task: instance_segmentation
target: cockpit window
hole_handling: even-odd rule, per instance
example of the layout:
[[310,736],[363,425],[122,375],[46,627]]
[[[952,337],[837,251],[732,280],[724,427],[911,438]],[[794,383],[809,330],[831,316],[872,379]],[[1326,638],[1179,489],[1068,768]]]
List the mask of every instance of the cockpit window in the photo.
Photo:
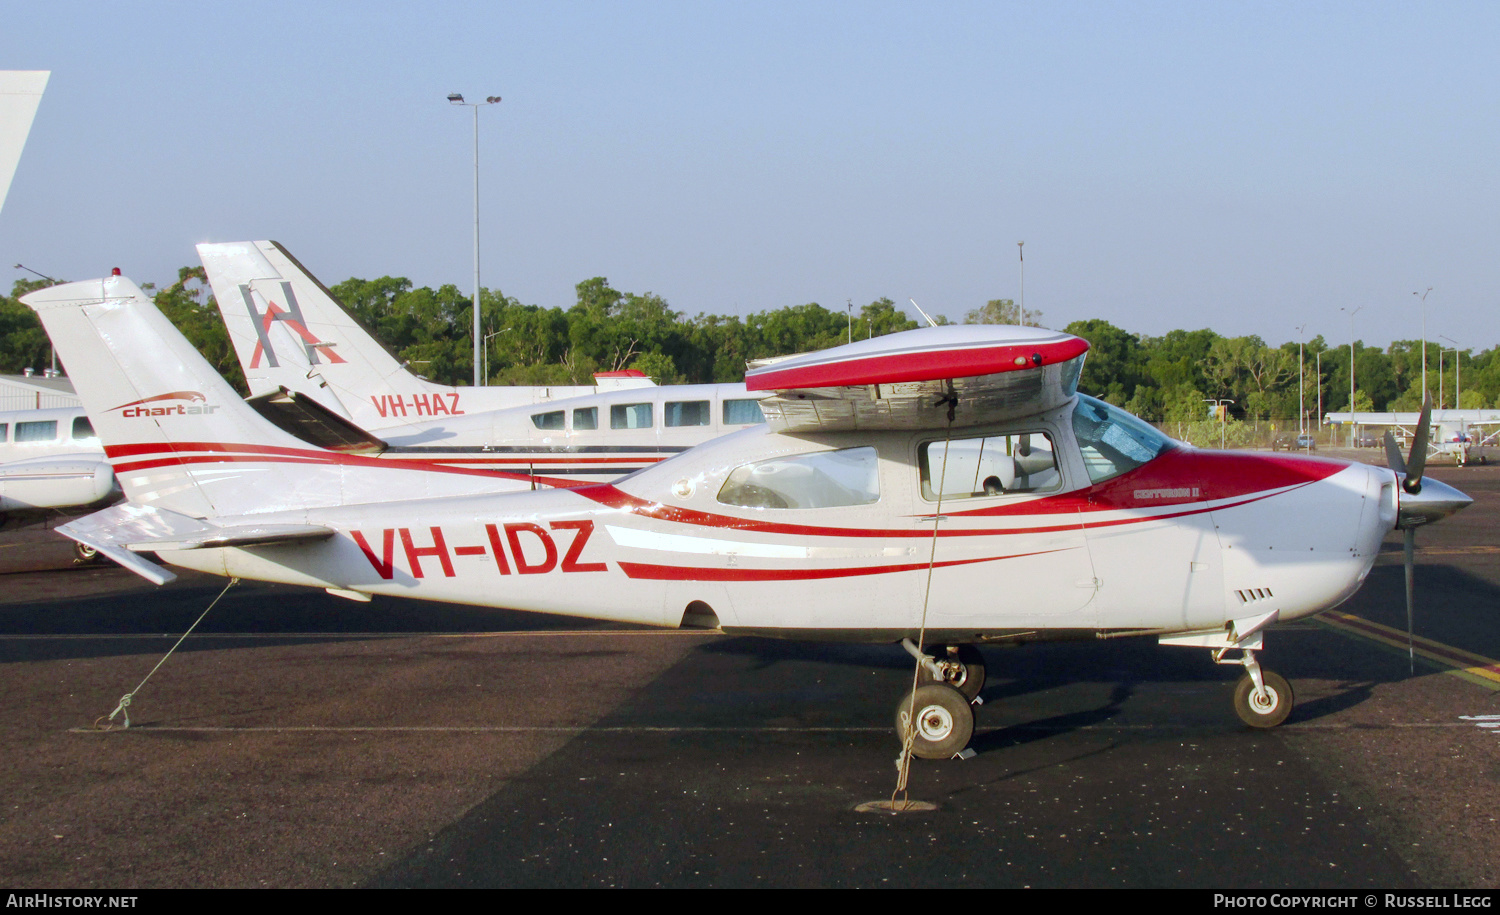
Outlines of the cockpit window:
[[1092,482],[1099,483],[1138,467],[1175,446],[1174,441],[1138,418],[1110,404],[1085,395],[1079,395],[1073,415],[1073,428]]
[[880,497],[877,454],[873,447],[856,448],[776,458],[737,467],[727,478],[718,495],[718,500],[723,504],[760,508],[822,508],[876,503]]

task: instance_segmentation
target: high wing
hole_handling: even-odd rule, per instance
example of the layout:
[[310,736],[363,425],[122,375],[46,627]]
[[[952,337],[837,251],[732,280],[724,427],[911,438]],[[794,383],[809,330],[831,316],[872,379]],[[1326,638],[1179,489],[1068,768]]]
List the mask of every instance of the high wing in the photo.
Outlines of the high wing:
[[0,71],[0,208],[2,208],[38,107],[50,75],[50,71]]
[[775,392],[760,403],[768,422],[779,431],[848,431],[963,427],[1042,413],[1065,404],[1075,394],[1088,342],[1067,333],[1023,326],[965,325],[921,329],[858,342],[830,350],[751,363],[746,379],[747,390]]

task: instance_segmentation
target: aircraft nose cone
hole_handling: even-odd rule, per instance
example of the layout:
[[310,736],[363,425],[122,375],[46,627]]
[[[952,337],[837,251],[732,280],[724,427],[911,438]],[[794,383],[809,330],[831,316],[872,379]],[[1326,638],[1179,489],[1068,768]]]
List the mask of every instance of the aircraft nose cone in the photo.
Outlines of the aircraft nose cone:
[[1399,511],[1397,527],[1402,529],[1413,528],[1440,520],[1472,504],[1472,498],[1454,487],[1430,477],[1422,479],[1420,491],[1416,494],[1407,493],[1403,488],[1399,488]]

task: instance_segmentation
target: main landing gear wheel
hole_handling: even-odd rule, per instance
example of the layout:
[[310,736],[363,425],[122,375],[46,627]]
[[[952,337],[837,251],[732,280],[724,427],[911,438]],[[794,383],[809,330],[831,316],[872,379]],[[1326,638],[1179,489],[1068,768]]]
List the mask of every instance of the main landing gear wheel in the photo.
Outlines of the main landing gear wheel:
[[941,682],[955,688],[971,702],[978,697],[985,683],[986,673],[983,656],[974,645],[948,646],[934,657],[934,661],[943,673],[941,681],[935,680],[925,665],[920,665],[920,682],[926,684]]
[[903,698],[897,710],[896,719],[897,734],[904,744],[909,735],[915,734],[912,744],[912,755],[926,759],[946,759],[962,751],[968,744],[972,736],[974,724],[973,710],[968,699],[956,688],[944,684],[930,683],[918,687]]
[[80,563],[92,563],[99,560],[100,555],[95,548],[82,543],[74,541],[73,548],[76,561]]
[[1278,726],[1286,720],[1294,703],[1293,691],[1288,682],[1278,674],[1262,670],[1261,674],[1265,689],[1264,696],[1257,693],[1253,679],[1247,674],[1238,682],[1234,696],[1235,711],[1244,723],[1254,728],[1270,728]]

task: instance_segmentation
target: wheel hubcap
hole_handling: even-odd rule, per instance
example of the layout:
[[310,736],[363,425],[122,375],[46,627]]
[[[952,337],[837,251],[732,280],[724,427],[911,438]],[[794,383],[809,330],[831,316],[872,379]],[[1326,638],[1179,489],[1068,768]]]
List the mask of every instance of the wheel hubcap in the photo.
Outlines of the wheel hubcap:
[[917,718],[918,722],[918,732],[923,739],[936,742],[945,739],[952,733],[954,725],[953,719],[950,713],[940,706],[929,706],[920,710]]
[[1249,698],[1249,702],[1252,709],[1261,714],[1269,714],[1275,710],[1279,701],[1277,694],[1271,687],[1267,686],[1264,691],[1264,696],[1252,689]]

